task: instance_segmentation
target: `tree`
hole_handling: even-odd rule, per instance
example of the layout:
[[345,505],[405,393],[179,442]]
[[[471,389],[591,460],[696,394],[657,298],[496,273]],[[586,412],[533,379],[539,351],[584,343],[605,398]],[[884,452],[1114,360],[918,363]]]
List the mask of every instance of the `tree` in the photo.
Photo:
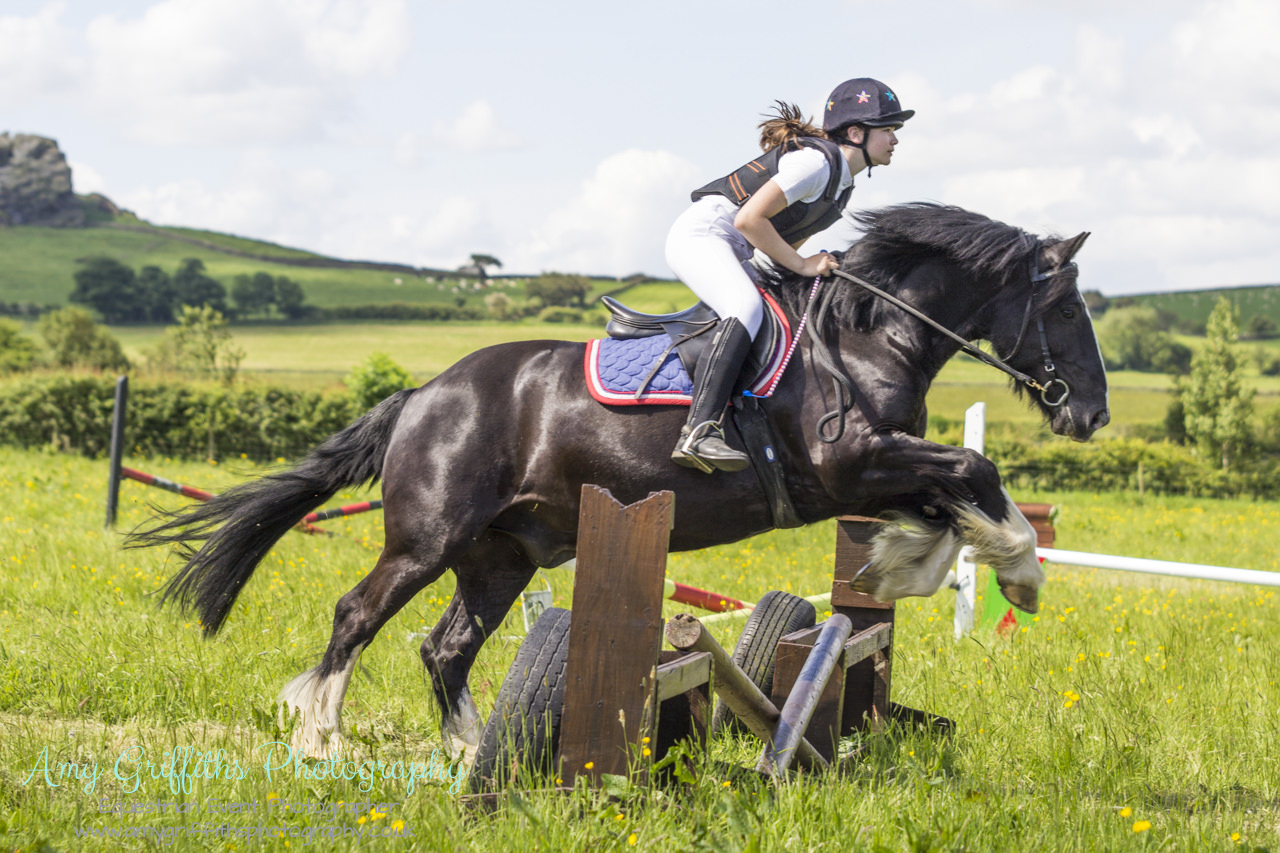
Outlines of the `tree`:
[[253,275],[241,274],[236,276],[231,291],[231,297],[240,312],[246,315],[260,313],[269,313],[270,308],[276,301],[276,279],[268,273],[259,271]]
[[470,256],[473,265],[482,269],[492,266],[501,268],[502,264],[497,258],[491,255],[475,253]]
[[212,308],[220,315],[224,315],[227,309],[226,300],[226,290],[221,283],[206,274],[203,261],[197,258],[188,258],[183,260],[173,280],[177,293],[179,305],[198,308],[204,306]]
[[1189,369],[1192,355],[1190,349],[1176,341],[1168,330],[1167,319],[1150,307],[1138,305],[1112,307],[1096,325],[1099,342],[1108,368],[1150,372],[1154,371],[1181,374]]
[[32,340],[22,333],[20,325],[15,321],[5,318],[0,318],[0,374],[24,371],[31,367],[38,353],[38,348]]
[[1251,422],[1255,390],[1243,388],[1241,364],[1236,352],[1239,335],[1235,309],[1226,298],[1220,297],[1207,322],[1207,343],[1192,359],[1190,375],[1177,383],[1177,391],[1184,410],[1184,421],[1187,438],[1203,453],[1220,459],[1224,470],[1230,470],[1248,449],[1252,435]]
[[274,286],[274,300],[277,307],[284,316],[290,319],[300,319],[305,313],[305,294],[300,284],[284,276],[280,276],[275,279]]
[[153,322],[172,323],[180,306],[177,288],[169,274],[157,266],[150,265],[142,268],[138,275],[138,283],[143,295],[147,308],[147,319]]
[[223,314],[206,305],[198,308],[183,305],[177,326],[167,329],[164,338],[150,356],[149,362],[154,366],[216,379],[230,385],[234,380],[246,352],[235,345]]
[[374,352],[362,363],[354,368],[344,381],[356,398],[362,408],[369,409],[396,392],[416,385],[411,375],[384,352]]
[[543,306],[568,306],[585,307],[585,298],[590,290],[590,281],[584,276],[551,272],[543,274],[529,281],[525,288],[529,298],[540,300]]
[[485,298],[485,304],[491,316],[495,319],[501,321],[507,321],[515,318],[512,300],[506,293],[489,293]]
[[49,350],[51,364],[66,368],[84,368],[107,371],[125,371],[131,367],[118,340],[103,327],[94,321],[90,314],[81,308],[69,307],[45,315],[40,320],[37,327]]
[[148,319],[146,300],[133,270],[115,259],[103,256],[98,256],[78,260],[80,267],[73,275],[76,285],[69,297],[69,301],[87,306],[98,312],[105,322],[112,323],[144,321]]
[[1247,337],[1255,339],[1261,339],[1275,337],[1277,332],[1277,323],[1269,317],[1264,315],[1255,315],[1250,320],[1247,327]]

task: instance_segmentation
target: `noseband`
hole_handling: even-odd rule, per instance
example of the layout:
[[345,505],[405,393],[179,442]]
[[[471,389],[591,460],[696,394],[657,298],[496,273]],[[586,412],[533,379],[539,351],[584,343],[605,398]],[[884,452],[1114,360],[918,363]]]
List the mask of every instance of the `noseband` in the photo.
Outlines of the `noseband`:
[[[1056,371],[1049,349],[1042,314],[1036,318],[1045,370],[1052,376],[1047,384],[1042,384],[1032,377],[1007,364],[1007,360],[1013,358],[1021,348],[1027,331],[1040,283],[1060,274],[1077,270],[1074,263],[1068,263],[1046,272],[1040,272],[1038,265],[1040,243],[1036,241],[1030,253],[1029,262],[1030,281],[1032,286],[1015,346],[1003,359],[984,352],[914,307],[864,280],[839,269],[833,270],[834,274],[851,282],[898,307],[958,343],[963,351],[983,362],[1004,372],[1025,385],[1039,391],[1042,402],[1051,409],[1062,406],[1070,396],[1071,389],[1065,381],[1053,375]],[[1055,396],[1053,391],[1059,385],[1062,391]]]

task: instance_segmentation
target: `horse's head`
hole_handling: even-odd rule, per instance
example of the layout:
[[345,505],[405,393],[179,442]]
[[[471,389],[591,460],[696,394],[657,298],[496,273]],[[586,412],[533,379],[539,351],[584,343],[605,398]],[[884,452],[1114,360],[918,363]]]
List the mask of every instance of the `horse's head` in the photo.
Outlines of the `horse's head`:
[[1053,432],[1083,442],[1110,421],[1105,370],[1090,316],[1077,285],[1077,269],[1072,260],[1089,235],[1085,232],[1073,238],[1040,243],[1030,255],[1024,288],[1016,288],[1026,299],[1003,298],[993,307],[990,337],[994,347],[1007,363],[1034,378],[1043,388],[1038,390],[1019,388],[1033,396],[1034,402],[1044,413]]

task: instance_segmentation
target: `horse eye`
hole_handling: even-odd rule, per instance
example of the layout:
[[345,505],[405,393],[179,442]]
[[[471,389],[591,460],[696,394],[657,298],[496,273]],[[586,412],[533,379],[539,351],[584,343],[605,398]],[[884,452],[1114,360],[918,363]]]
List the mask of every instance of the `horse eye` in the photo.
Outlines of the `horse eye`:
[[1062,307],[1061,314],[1064,319],[1071,320],[1076,316],[1076,307],[1071,305]]

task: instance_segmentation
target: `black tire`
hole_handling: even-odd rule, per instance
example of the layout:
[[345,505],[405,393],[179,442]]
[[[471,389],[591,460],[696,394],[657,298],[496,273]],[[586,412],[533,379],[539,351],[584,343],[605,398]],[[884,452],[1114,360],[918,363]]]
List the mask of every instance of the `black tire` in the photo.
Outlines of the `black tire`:
[[[813,627],[816,623],[816,611],[813,604],[800,597],[781,591],[770,591],[762,597],[749,617],[732,655],[732,659],[768,697],[773,685],[777,643],[782,637],[795,631]],[[711,732],[713,737],[721,733],[746,733],[748,729],[729,710],[723,702],[718,702],[713,717]]]
[[504,787],[520,770],[545,775],[553,771],[553,758],[558,745],[565,686],[564,680],[571,612],[561,608],[547,608],[538,619],[521,645],[500,689],[496,702],[481,736],[469,780],[473,794]]

